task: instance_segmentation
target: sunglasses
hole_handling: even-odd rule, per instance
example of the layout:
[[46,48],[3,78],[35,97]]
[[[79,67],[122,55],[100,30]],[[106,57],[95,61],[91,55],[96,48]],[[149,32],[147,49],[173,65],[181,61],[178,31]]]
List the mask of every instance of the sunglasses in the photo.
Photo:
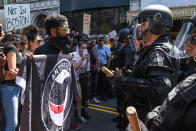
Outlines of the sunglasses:
[[103,39],[99,39],[100,42],[105,40],[103,40]]
[[60,29],[64,30],[65,32],[69,32],[70,30],[70,28],[68,27],[61,27]]

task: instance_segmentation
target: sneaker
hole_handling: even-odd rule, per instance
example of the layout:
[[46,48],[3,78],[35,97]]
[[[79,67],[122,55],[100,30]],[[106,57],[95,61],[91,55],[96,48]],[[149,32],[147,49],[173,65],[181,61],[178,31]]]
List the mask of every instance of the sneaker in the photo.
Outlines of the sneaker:
[[90,119],[90,115],[83,109],[81,113],[82,117],[87,118],[85,119]]
[[87,124],[89,122],[83,118],[85,117],[80,116],[82,117],[79,118],[79,122],[83,124]]
[[72,129],[77,130],[81,129],[81,125],[80,124],[76,124],[72,126]]
[[97,97],[93,97],[93,99],[92,99],[94,103],[99,104],[101,102],[95,98]]

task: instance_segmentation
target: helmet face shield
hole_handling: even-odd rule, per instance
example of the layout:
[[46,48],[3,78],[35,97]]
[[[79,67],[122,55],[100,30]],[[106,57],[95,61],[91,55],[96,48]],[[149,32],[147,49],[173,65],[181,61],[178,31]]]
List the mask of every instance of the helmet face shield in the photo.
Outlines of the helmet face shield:
[[137,40],[142,39],[141,28],[141,24],[137,24],[134,28],[133,33],[132,40]]
[[187,52],[186,48],[190,43],[193,44],[195,43],[196,45],[196,41],[195,36],[192,35],[193,31],[194,33],[195,28],[194,24],[191,22],[187,22],[185,23],[184,23],[175,41],[171,51],[170,52],[170,56],[178,59],[183,58],[189,57],[191,56],[187,56]]
[[136,37],[140,37],[141,38],[142,36],[146,36],[145,35],[150,28],[151,30],[151,28],[153,24],[152,17],[150,16],[144,16],[146,17],[141,17],[136,19],[135,22],[135,27],[136,27],[134,31],[133,30],[134,35],[133,33],[133,39],[139,39]]

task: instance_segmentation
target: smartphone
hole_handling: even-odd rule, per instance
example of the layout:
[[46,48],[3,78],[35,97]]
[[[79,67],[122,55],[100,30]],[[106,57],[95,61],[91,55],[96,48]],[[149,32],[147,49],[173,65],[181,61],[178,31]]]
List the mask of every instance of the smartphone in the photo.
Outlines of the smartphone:
[[1,36],[2,28],[2,24],[0,24],[0,38]]
[[87,49],[83,49],[83,55],[88,54],[88,53]]

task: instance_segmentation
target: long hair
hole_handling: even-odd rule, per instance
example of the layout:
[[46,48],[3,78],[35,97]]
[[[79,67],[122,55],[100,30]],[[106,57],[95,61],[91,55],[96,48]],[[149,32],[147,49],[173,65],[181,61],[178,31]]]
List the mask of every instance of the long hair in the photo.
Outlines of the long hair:
[[26,36],[25,36],[21,34],[6,34],[3,39],[2,38],[3,47],[6,47],[10,45],[15,45],[16,47],[25,45],[27,43],[27,39]]
[[31,24],[31,25],[24,27],[21,32],[23,35],[26,35],[28,41],[34,41],[35,39],[39,34],[37,27]]

